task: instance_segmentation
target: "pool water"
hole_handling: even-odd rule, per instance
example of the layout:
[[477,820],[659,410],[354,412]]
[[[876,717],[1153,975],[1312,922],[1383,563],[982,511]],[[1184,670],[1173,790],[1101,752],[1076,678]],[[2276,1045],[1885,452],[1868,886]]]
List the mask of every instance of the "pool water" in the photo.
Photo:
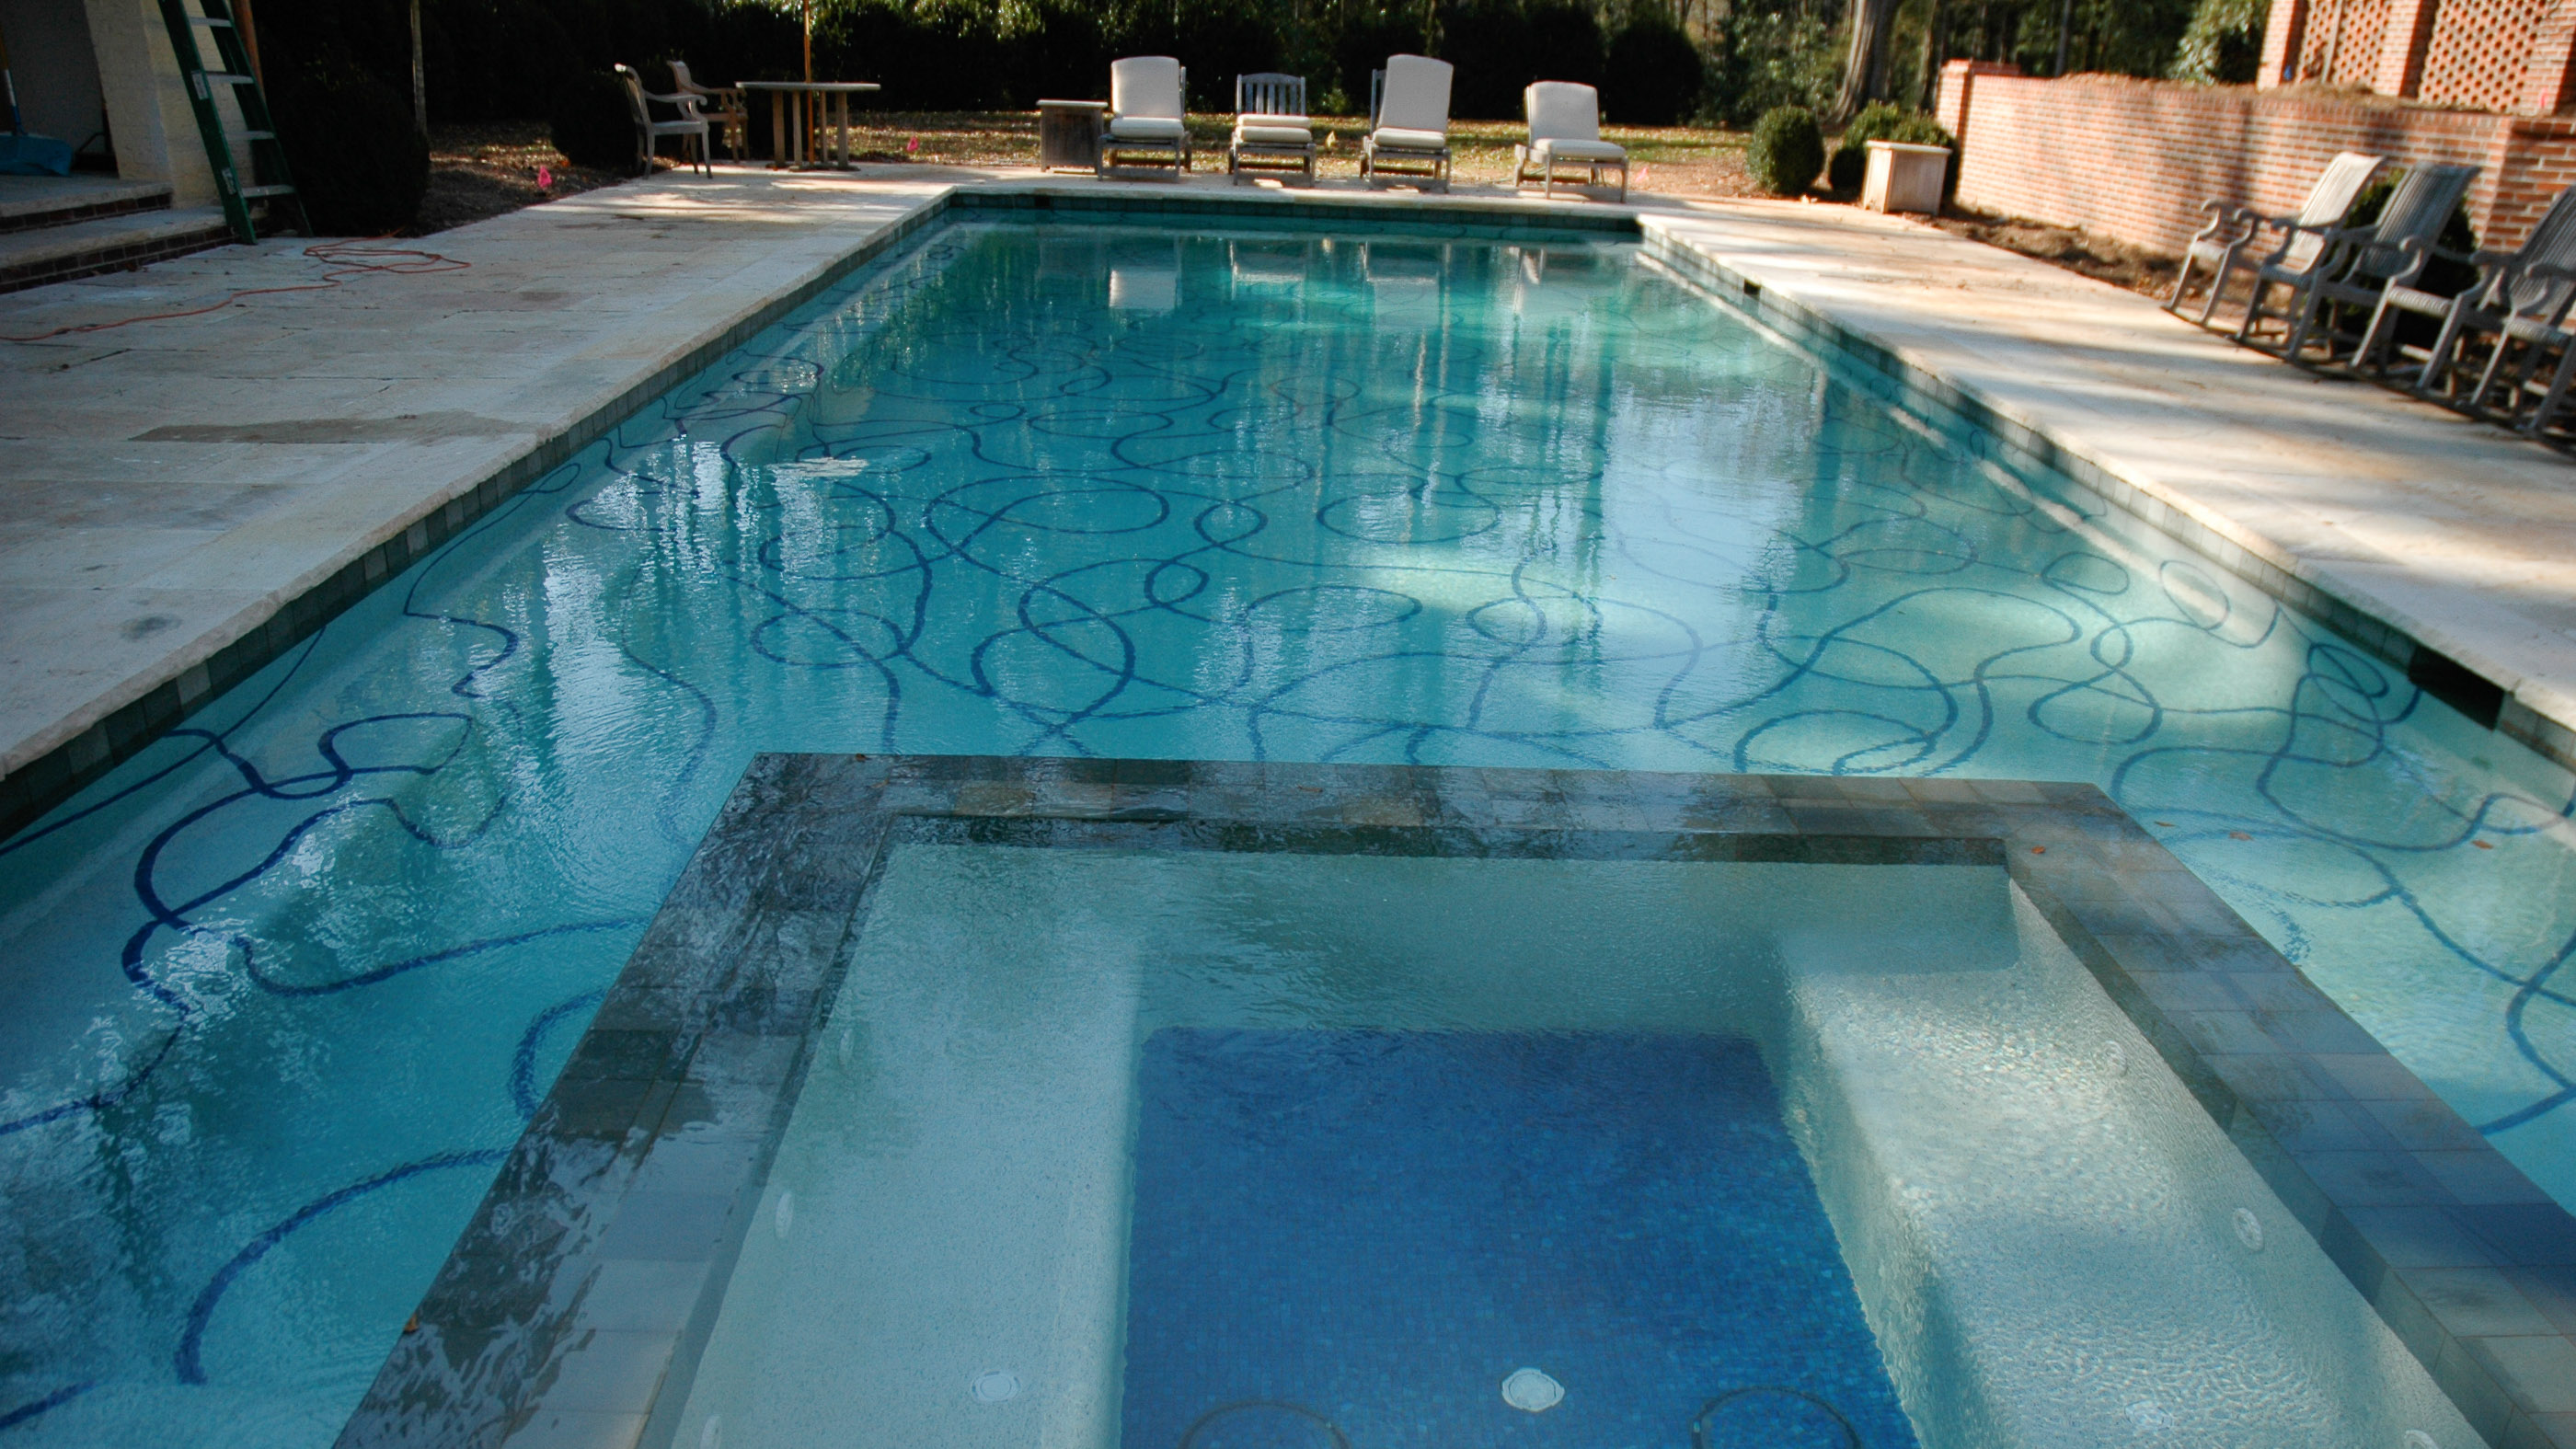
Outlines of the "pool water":
[[2080,778],[2100,783],[2538,1181],[2576,1203],[2568,1001],[2552,979],[2575,936],[2566,774],[2459,717],[2334,636],[2163,540],[2087,519],[1654,269],[1623,243],[963,224],[870,269],[659,402],[0,850],[0,1427],[31,1441],[321,1445],[334,1434],[746,759],[765,749],[1069,754]]
[[[2433,1383],[1998,868],[1758,865],[902,846],[886,865],[701,1358],[672,1375],[677,1443],[740,1449],[1020,1444],[1166,1449],[1686,1449],[2033,1449],[2133,1443],[2315,1449],[2479,1444]],[[1549,1383],[1506,1399],[1524,1369]]]

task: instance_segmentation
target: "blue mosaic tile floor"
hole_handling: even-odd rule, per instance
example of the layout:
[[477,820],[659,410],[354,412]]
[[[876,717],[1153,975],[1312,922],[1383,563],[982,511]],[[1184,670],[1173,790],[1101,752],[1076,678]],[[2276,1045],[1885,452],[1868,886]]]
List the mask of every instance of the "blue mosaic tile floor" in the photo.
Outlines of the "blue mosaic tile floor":
[[[1122,1443],[1125,1448],[1260,1449],[1331,1445],[1336,1429],[1353,1449],[1515,1444],[1547,1449],[1680,1449],[1701,1406],[1736,1389],[1771,1389],[1729,1400],[1711,1419],[1712,1444],[1844,1445],[1838,1412],[1872,1449],[1915,1444],[1758,1051],[1742,1040],[1661,1036],[1166,1029],[1147,1040],[1141,1069]],[[1563,1385],[1563,1402],[1535,1414],[1505,1404],[1502,1381],[1529,1366]]]

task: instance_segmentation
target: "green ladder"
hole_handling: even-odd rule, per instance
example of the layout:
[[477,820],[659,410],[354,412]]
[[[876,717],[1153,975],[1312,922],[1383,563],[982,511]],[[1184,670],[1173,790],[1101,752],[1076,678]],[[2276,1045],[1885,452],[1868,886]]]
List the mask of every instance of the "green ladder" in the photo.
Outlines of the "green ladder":
[[[289,221],[291,230],[309,234],[311,229],[300,197],[292,182],[265,98],[227,0],[199,0],[200,14],[189,14],[184,0],[159,0],[228,220],[237,237],[246,244],[259,238],[250,207],[253,200],[268,200],[271,218]],[[216,98],[218,87],[230,87],[247,130],[228,135]],[[248,142],[254,171],[253,184],[242,184],[231,144],[235,139]],[[210,31],[223,70],[208,71],[195,32]]]

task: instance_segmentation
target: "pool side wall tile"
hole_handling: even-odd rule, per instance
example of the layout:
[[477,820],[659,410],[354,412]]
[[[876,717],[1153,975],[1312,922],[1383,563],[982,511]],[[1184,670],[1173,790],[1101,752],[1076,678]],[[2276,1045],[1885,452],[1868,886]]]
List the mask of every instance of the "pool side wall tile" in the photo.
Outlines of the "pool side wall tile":
[[740,1246],[873,888],[893,845],[909,843],[1421,856],[2001,866],[2282,1202],[2493,1446],[2558,1445],[2576,1420],[2576,1219],[2540,1192],[2099,791],[2086,784],[1254,763],[766,754],[753,760],[573,1053],[340,1440],[341,1446],[574,1444],[669,1449]]

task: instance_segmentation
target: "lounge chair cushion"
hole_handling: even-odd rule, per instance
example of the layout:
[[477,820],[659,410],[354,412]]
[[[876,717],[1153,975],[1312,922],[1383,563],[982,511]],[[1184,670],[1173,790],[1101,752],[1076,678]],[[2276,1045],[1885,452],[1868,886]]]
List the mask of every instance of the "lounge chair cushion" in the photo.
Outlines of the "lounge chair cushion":
[[1159,143],[1177,141],[1184,133],[1184,124],[1181,120],[1147,116],[1120,116],[1112,117],[1108,124],[1109,135],[1116,140]]
[[1238,122],[1233,134],[1234,144],[1242,145],[1303,146],[1313,144],[1311,128],[1303,124],[1281,124],[1285,118],[1263,117],[1248,117]]
[[1388,59],[1377,121],[1380,136],[1392,131],[1446,133],[1453,67],[1447,62],[1416,55],[1398,54]]
[[1383,126],[1372,132],[1369,140],[1373,147],[1381,151],[1438,152],[1448,149],[1445,132]]
[[1597,140],[1579,140],[1543,138],[1532,143],[1533,157],[1586,161],[1625,160],[1624,148],[1615,143]]
[[1121,58],[1112,63],[1111,112],[1116,117],[1163,118],[1177,122],[1183,115],[1183,73],[1180,61],[1167,55]]
[[1545,140],[1597,142],[1599,138],[1597,90],[1590,86],[1572,82],[1538,81],[1526,87],[1524,95],[1525,112],[1533,144]]

